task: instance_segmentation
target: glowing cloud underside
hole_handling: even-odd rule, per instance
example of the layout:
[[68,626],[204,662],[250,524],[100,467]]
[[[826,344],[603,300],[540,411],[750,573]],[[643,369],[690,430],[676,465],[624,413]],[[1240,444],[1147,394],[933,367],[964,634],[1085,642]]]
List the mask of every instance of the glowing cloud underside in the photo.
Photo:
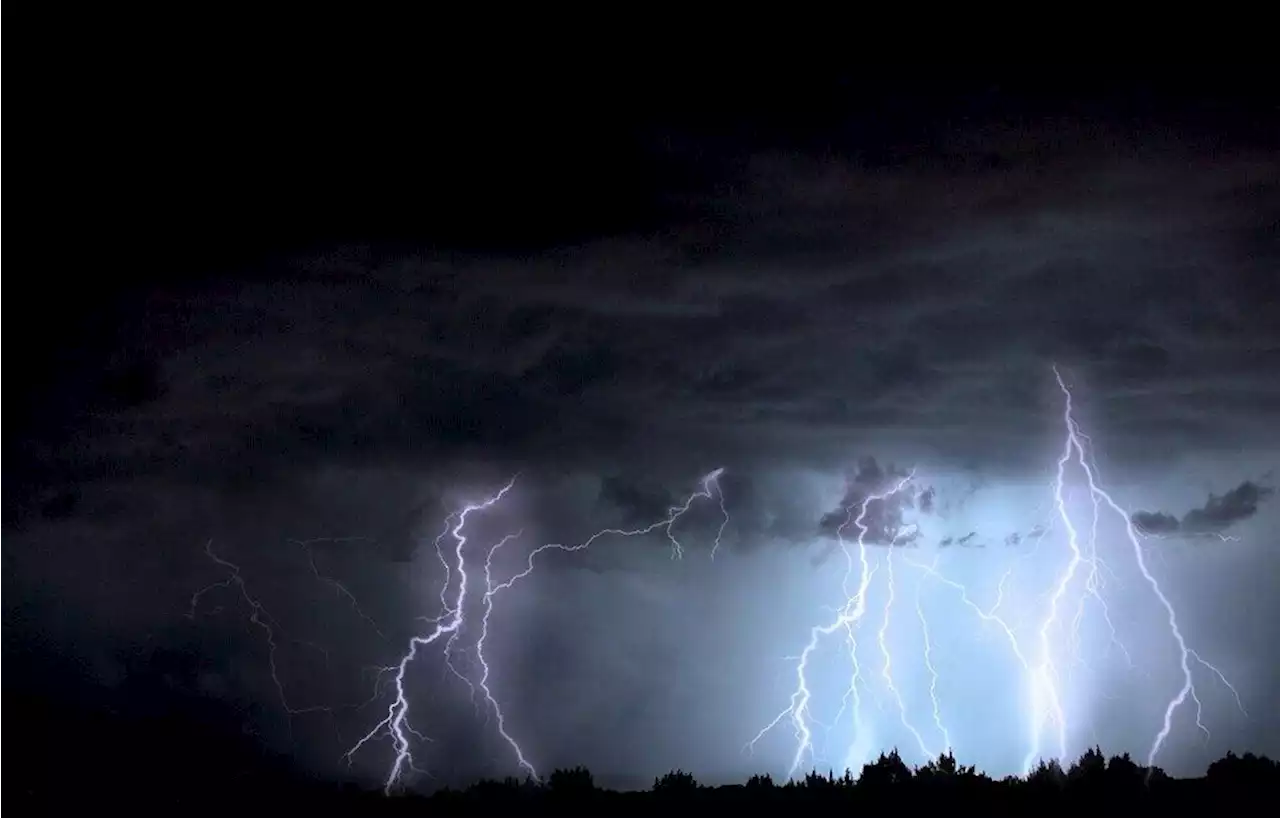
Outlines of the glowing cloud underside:
[[[934,629],[922,601],[925,595],[954,606],[949,621],[968,616],[974,631],[994,633],[1007,648],[1025,693],[1021,718],[1028,732],[1010,741],[1025,741],[1024,771],[1043,758],[1067,759],[1073,722],[1062,680],[1067,668],[1081,663],[1080,630],[1086,607],[1095,606],[1107,627],[1112,647],[1132,666],[1132,657],[1120,638],[1103,590],[1114,573],[1100,555],[1099,518],[1109,512],[1122,520],[1126,539],[1117,557],[1131,558],[1147,589],[1145,598],[1161,612],[1180,675],[1149,746],[1146,762],[1152,767],[1173,730],[1175,717],[1190,698],[1197,727],[1206,733],[1193,671],[1201,667],[1229,690],[1243,713],[1241,700],[1225,675],[1188,645],[1174,606],[1147,564],[1140,536],[1127,514],[1101,486],[1087,450],[1091,443],[1074,420],[1071,391],[1056,368],[1053,372],[1064,399],[1062,447],[1051,489],[1055,522],[1064,531],[1065,551],[1029,630],[1002,612],[1013,567],[1001,575],[994,604],[984,608],[965,585],[941,571],[938,556],[926,562],[902,546],[919,538],[916,524],[904,524],[887,547],[872,550],[867,519],[873,508],[908,490],[916,472],[848,507],[835,533],[845,559],[841,603],[830,620],[812,627],[794,666],[794,687],[786,706],[745,745],[749,753],[774,729],[787,723],[796,738],[786,773],[793,778],[815,759],[815,726],[824,726],[828,742],[844,719],[850,767],[874,747],[875,726],[864,708],[865,694],[886,695],[895,720],[923,759],[951,750],[953,731],[946,726],[946,667],[934,663]],[[441,614],[426,620],[427,629],[410,639],[398,660],[380,670],[373,697],[390,696],[384,716],[344,753],[348,762],[378,739],[389,740],[392,752],[383,787],[388,794],[404,783],[407,772],[426,773],[414,759],[414,749],[430,739],[411,719],[412,696],[405,681],[408,669],[423,652],[437,647],[449,670],[471,690],[473,701],[489,710],[489,723],[510,750],[513,767],[537,780],[540,773],[517,736],[518,728],[501,704],[501,672],[485,654],[490,634],[501,625],[496,605],[500,597],[533,574],[537,563],[548,551],[577,552],[606,537],[666,536],[674,559],[685,553],[674,527],[699,501],[714,501],[722,518],[709,554],[714,559],[729,518],[716,469],[700,480],[699,488],[650,525],[635,529],[606,528],[575,544],[547,543],[529,550],[522,570],[502,580],[495,576],[495,556],[521,538],[517,531],[487,546],[470,543],[466,528],[471,517],[498,507],[515,486],[515,477],[492,496],[449,514],[434,545],[444,576],[439,595]],[[278,626],[246,586],[239,567],[218,556],[208,544],[206,553],[229,577],[198,591],[190,600],[193,617],[204,595],[217,588],[235,589],[268,643],[271,677],[287,713],[333,712],[326,707],[291,707],[276,665]],[[830,724],[815,719],[814,660],[826,639],[839,634],[848,660],[848,673]],[[1072,515],[1067,496],[1068,471],[1081,474],[1091,507],[1087,522]],[[890,628],[917,628],[923,648],[906,655],[895,651]],[[308,549],[311,571],[348,601],[359,616],[377,628],[344,585],[320,573]],[[456,644],[475,635],[471,649],[478,679],[454,664]],[[912,708],[899,679],[920,680],[928,709]],[[875,624],[865,623],[872,594],[882,601],[873,614]],[[860,641],[876,656],[871,669],[859,652]],[[913,605],[915,616],[894,617],[898,606]],[[473,583],[482,582],[477,604],[468,595]],[[907,576],[914,580],[908,590],[900,585]],[[1047,531],[1040,528],[1036,548]]]

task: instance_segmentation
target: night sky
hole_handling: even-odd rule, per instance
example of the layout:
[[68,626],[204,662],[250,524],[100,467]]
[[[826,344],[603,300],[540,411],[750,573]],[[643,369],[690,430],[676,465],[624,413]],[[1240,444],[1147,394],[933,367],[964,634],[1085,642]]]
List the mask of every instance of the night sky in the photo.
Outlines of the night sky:
[[[965,606],[958,584],[981,609],[995,604],[1036,666],[1054,586],[1071,561],[1071,525],[1086,554],[1047,637],[1070,757],[1095,743],[1145,760],[1183,676],[1166,612],[1137,562],[1124,517],[1094,506],[1078,461],[1064,469],[1063,516],[1054,504],[1066,385],[1095,478],[1131,516],[1144,563],[1177,614],[1206,731],[1188,697],[1155,761],[1173,774],[1194,775],[1229,749],[1280,755],[1276,500],[1280,371],[1278,98],[1249,77],[1157,74],[1142,80],[885,79],[880,73],[650,72],[641,80],[533,70],[451,73],[426,64],[392,82],[381,67],[238,64],[227,71],[193,54],[160,71],[146,56],[120,56],[43,103],[27,138],[42,144],[9,268],[24,289],[10,352],[4,447],[4,690],[30,714],[109,710],[124,724],[161,706],[185,742],[214,731],[239,737],[308,775],[382,787],[395,753],[385,736],[343,757],[394,705],[387,667],[440,615],[444,571],[434,543],[449,514],[515,483],[494,511],[467,517],[469,587],[448,671],[441,640],[422,648],[405,677],[414,764],[435,776],[405,775],[408,788],[523,773],[478,685],[485,554],[505,535],[520,533],[493,557],[495,583],[522,571],[536,546],[581,543],[600,529],[646,529],[701,491],[674,526],[636,537],[605,535],[583,551],[539,553],[534,572],[496,597],[484,649],[505,726],[538,771],[587,763],[603,783],[627,787],[679,766],[710,782],[789,772],[798,744],[789,714],[747,754],[743,747],[791,702],[804,643],[844,605],[848,509],[910,477],[899,496],[866,507],[868,590],[857,631],[861,729],[854,727],[846,630],[824,637],[808,666],[814,765],[840,769],[896,745],[913,765],[944,748],[994,774],[1021,773],[1032,740],[1033,686],[999,629]],[[10,714],[6,735],[35,736],[54,723]],[[274,628],[274,655],[245,593]],[[1052,722],[1040,754],[1057,754]]]

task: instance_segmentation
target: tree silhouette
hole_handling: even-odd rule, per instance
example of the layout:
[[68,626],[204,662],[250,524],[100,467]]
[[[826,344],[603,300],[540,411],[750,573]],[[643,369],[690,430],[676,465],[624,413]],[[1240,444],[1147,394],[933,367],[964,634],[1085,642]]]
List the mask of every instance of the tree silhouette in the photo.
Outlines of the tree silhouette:
[[1280,765],[1268,758],[1250,753],[1239,756],[1229,751],[1224,757],[1210,764],[1205,778],[1215,785],[1241,791],[1259,791],[1274,787],[1277,779],[1280,775]]
[[555,796],[579,796],[592,792],[596,789],[593,775],[586,767],[578,766],[570,769],[556,769],[548,776],[547,787]]
[[[1128,752],[1111,758],[1106,765],[1104,779],[1106,788],[1113,792],[1126,793],[1134,792],[1146,784],[1151,782],[1156,775],[1163,777],[1163,771],[1156,769],[1148,770],[1132,760]],[[1100,756],[1101,751],[1097,749]]]
[[1087,783],[1095,785],[1101,782],[1106,775],[1108,764],[1105,756],[1097,746],[1089,749],[1067,770],[1068,783],[1075,786]]
[[1058,759],[1051,759],[1047,761],[1042,758],[1028,776],[1027,782],[1031,787],[1039,789],[1061,789],[1066,782],[1066,776]]
[[870,789],[899,785],[911,780],[912,772],[902,760],[898,751],[896,747],[887,754],[881,753],[876,761],[865,765],[859,778],[859,786]]
[[665,794],[685,794],[698,789],[698,785],[693,775],[678,769],[669,772],[654,780],[653,792]]

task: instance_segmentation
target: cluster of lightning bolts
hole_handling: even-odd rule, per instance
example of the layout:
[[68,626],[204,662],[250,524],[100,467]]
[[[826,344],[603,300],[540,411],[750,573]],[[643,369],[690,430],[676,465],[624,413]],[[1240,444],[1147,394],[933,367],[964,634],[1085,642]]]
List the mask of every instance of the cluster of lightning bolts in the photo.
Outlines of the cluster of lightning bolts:
[[[546,543],[529,550],[522,570],[501,581],[494,576],[494,558],[501,550],[520,537],[522,532],[509,534],[487,549],[482,569],[483,587],[478,633],[473,652],[481,673],[474,683],[453,662],[455,644],[469,624],[466,612],[469,579],[467,535],[463,532],[469,516],[495,507],[515,485],[514,476],[499,492],[481,502],[468,505],[447,517],[445,528],[435,540],[436,551],[445,574],[439,597],[444,611],[430,622],[431,630],[411,638],[406,651],[397,663],[382,670],[393,678],[393,697],[384,717],[346,752],[348,760],[373,740],[389,736],[395,753],[383,787],[389,793],[401,783],[406,771],[424,772],[414,764],[414,741],[427,741],[427,737],[412,726],[410,719],[410,700],[406,687],[406,672],[421,650],[440,642],[447,667],[475,693],[477,689],[493,716],[499,736],[509,746],[519,767],[532,778],[539,779],[539,772],[509,728],[507,716],[492,688],[493,670],[485,654],[496,598],[532,574],[539,557],[549,551],[574,552],[584,550],[606,537],[639,537],[662,531],[669,541],[673,560],[683,557],[684,549],[674,528],[699,499],[717,501],[722,518],[712,550],[714,556],[729,519],[718,481],[724,470],[718,469],[703,477],[698,488],[680,504],[670,507],[666,517],[637,529],[607,528],[578,543]],[[451,555],[446,543],[451,539],[453,544]]]
[[[902,724],[927,759],[952,749],[951,734],[945,723],[929,623],[920,599],[926,581],[950,589],[982,625],[998,628],[1026,681],[1029,734],[1024,769],[1046,756],[1064,760],[1071,726],[1060,689],[1064,661],[1080,663],[1079,632],[1088,602],[1096,604],[1110,632],[1112,645],[1133,665],[1112,621],[1103,591],[1112,570],[1099,554],[1097,528],[1104,508],[1123,519],[1129,553],[1166,620],[1170,638],[1176,647],[1181,684],[1168,703],[1146,757],[1150,768],[1171,732],[1176,712],[1190,699],[1194,703],[1196,726],[1207,734],[1192,670],[1201,666],[1227,687],[1243,712],[1240,697],[1223,673],[1189,646],[1178,621],[1176,610],[1149,568],[1141,532],[1099,482],[1089,449],[1091,442],[1073,418],[1072,393],[1055,366],[1054,373],[1064,399],[1064,438],[1051,491],[1056,514],[1036,538],[1036,550],[1055,521],[1065,528],[1067,559],[1051,588],[1033,640],[1024,640],[1001,610],[1012,568],[1001,577],[994,604],[986,609],[972,599],[966,586],[940,572],[937,561],[923,562],[896,548],[919,534],[913,523],[902,527],[879,560],[873,560],[867,539],[869,510],[907,490],[915,476],[914,470],[888,488],[851,505],[836,533],[846,562],[842,585],[844,600],[830,621],[813,627],[794,667],[795,686],[787,705],[743,748],[750,751],[771,730],[789,722],[797,739],[787,775],[794,777],[816,759],[814,726],[831,727],[850,713],[854,743],[864,732],[863,693],[869,684],[857,652],[873,581],[883,567],[884,602],[874,639],[879,651],[879,679]],[[408,773],[428,774],[415,763],[414,749],[431,738],[414,725],[406,674],[425,649],[438,648],[448,669],[471,689],[473,700],[489,710],[500,738],[508,745],[520,770],[537,780],[540,773],[515,736],[493,686],[495,673],[485,653],[498,597],[532,574],[540,556],[549,551],[579,552],[608,537],[629,538],[661,533],[669,540],[673,560],[683,557],[684,549],[674,528],[699,500],[715,501],[722,517],[710,554],[714,560],[729,518],[716,469],[701,480],[698,489],[652,524],[636,529],[607,528],[578,543],[546,543],[529,550],[522,570],[502,580],[495,576],[495,557],[523,535],[517,530],[488,547],[478,568],[465,530],[470,517],[497,507],[516,485],[515,477],[490,497],[449,514],[433,546],[445,574],[439,594],[441,614],[425,620],[427,629],[411,638],[397,662],[379,669],[373,697],[356,708],[390,695],[385,715],[344,753],[348,762],[377,739],[389,740],[394,754],[383,784],[388,794],[404,783]],[[913,602],[924,644],[921,662],[929,680],[931,731],[917,727],[894,678],[894,657],[887,634],[899,597],[897,561],[918,573]],[[297,707],[289,704],[277,667],[280,627],[247,587],[239,567],[217,555],[209,543],[205,553],[229,575],[197,592],[191,599],[191,617],[205,594],[216,588],[234,588],[250,610],[250,622],[262,630],[267,641],[270,676],[288,715],[334,711],[327,706]],[[834,723],[824,725],[814,717],[810,663],[825,639],[842,634],[851,669]],[[1072,464],[1084,475],[1093,511],[1086,537],[1068,510],[1065,473]],[[299,542],[317,579],[333,588],[385,640],[383,632],[344,585],[320,572],[310,547],[317,541]],[[475,636],[471,651],[479,672],[476,680],[454,663],[456,644],[467,633]],[[467,614],[474,575],[482,580],[478,614]],[[935,733],[940,743],[930,744],[925,732]]]
[[[702,478],[697,489],[681,503],[668,508],[666,516],[646,526],[633,529],[611,528],[600,530],[578,543],[545,543],[528,551],[523,569],[502,581],[495,577],[494,560],[498,553],[523,534],[519,531],[506,535],[486,550],[481,573],[483,580],[476,637],[472,651],[480,672],[475,682],[455,664],[455,644],[471,626],[467,612],[473,562],[465,529],[470,517],[496,507],[515,486],[515,476],[494,495],[446,515],[443,529],[433,542],[444,576],[439,595],[442,612],[434,617],[424,617],[428,630],[410,638],[406,649],[395,664],[378,668],[372,698],[346,709],[360,709],[377,700],[389,686],[391,700],[384,717],[343,753],[348,763],[375,739],[390,739],[394,755],[384,782],[384,791],[389,794],[404,782],[406,773],[430,774],[414,762],[415,745],[432,740],[412,723],[407,678],[409,668],[424,650],[438,645],[448,670],[470,688],[474,701],[478,693],[494,717],[497,733],[510,748],[520,769],[537,781],[541,775],[509,728],[507,717],[491,685],[493,672],[485,652],[497,597],[531,575],[540,556],[550,551],[579,552],[608,537],[631,538],[661,533],[669,540],[672,559],[682,559],[685,550],[674,528],[699,500],[716,501],[721,518],[710,553],[714,560],[729,519],[719,481],[724,469],[716,469]],[[290,702],[277,664],[282,628],[247,586],[240,567],[216,554],[210,541],[204,551],[215,564],[229,572],[226,578],[199,589],[191,598],[189,617],[194,618],[204,596],[217,588],[235,589],[250,612],[249,621],[261,630],[267,643],[269,674],[285,713],[290,717],[311,713],[335,714],[336,708],[325,705],[299,707]],[[320,572],[313,555],[312,545],[364,538],[327,538],[294,542],[306,551],[309,566],[315,577],[348,602],[355,613],[385,639],[383,631],[361,607],[355,595],[341,582]],[[319,645],[302,643],[323,651]]]
[[[811,661],[824,638],[843,632],[853,668],[835,721],[851,708],[854,739],[864,730],[861,690],[865,682],[857,650],[858,626],[866,615],[870,585],[879,567],[884,566],[886,591],[880,626],[875,635],[881,657],[880,676],[902,724],[926,759],[951,750],[951,735],[944,723],[928,622],[917,590],[915,605],[924,643],[923,664],[929,679],[932,723],[942,744],[931,745],[913,721],[894,680],[892,656],[886,637],[897,597],[895,559],[917,570],[922,577],[951,589],[982,624],[998,627],[1026,678],[1029,734],[1024,772],[1045,756],[1065,761],[1071,724],[1060,689],[1064,661],[1080,662],[1079,633],[1087,602],[1096,603],[1110,632],[1111,642],[1132,667],[1131,656],[1119,638],[1102,590],[1113,573],[1099,554],[1097,528],[1104,508],[1123,520],[1128,549],[1143,580],[1163,613],[1177,656],[1181,683],[1167,703],[1161,724],[1149,746],[1146,761],[1150,769],[1170,734],[1176,712],[1190,699],[1195,705],[1195,725],[1208,736],[1193,672],[1196,666],[1206,669],[1231,692],[1240,711],[1245,711],[1238,693],[1222,672],[1188,645],[1174,606],[1147,564],[1147,554],[1129,514],[1101,487],[1088,448],[1091,442],[1074,419],[1071,390],[1055,366],[1054,375],[1063,396],[1063,446],[1051,488],[1057,520],[1064,527],[1068,555],[1052,586],[1033,640],[1021,640],[1013,624],[1000,613],[1012,567],[1000,578],[995,603],[987,609],[974,602],[965,586],[939,571],[936,559],[927,563],[896,554],[898,541],[914,534],[912,525],[903,529],[876,566],[869,557],[866,518],[872,505],[887,502],[910,485],[914,471],[884,492],[869,495],[850,508],[836,535],[845,554],[844,603],[830,622],[813,627],[795,666],[795,686],[787,707],[757,733],[745,749],[750,750],[773,729],[789,721],[797,739],[788,774],[793,777],[815,759],[814,725],[819,724],[812,713]],[[1075,465],[1084,476],[1093,511],[1086,538],[1067,509],[1066,475],[1069,465]],[[849,528],[858,531],[851,544],[845,535]],[[1037,549],[1048,529],[1043,527],[1035,545]],[[1068,635],[1055,639],[1064,627]],[[1053,743],[1046,748],[1046,732]]]

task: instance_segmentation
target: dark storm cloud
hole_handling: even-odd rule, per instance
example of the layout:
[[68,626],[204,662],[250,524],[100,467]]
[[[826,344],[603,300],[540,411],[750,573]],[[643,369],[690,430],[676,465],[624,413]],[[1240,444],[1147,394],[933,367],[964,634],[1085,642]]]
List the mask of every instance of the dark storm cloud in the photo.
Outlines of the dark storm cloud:
[[1252,517],[1258,512],[1259,504],[1273,493],[1275,489],[1247,480],[1220,496],[1211,493],[1203,506],[1189,510],[1180,520],[1171,514],[1160,512],[1137,511],[1131,517],[1135,526],[1145,533],[1160,535],[1183,533],[1189,535],[1221,533],[1237,523]]
[[602,479],[598,500],[621,511],[624,526],[633,527],[645,526],[666,517],[672,507],[679,504],[670,490],[661,486],[642,486],[624,477],[616,476],[608,476]]
[[1144,533],[1159,534],[1168,534],[1178,531],[1180,524],[1178,518],[1170,514],[1159,512],[1138,511],[1132,514],[1131,519],[1135,526]]
[[[545,527],[595,523],[597,510],[648,525],[710,469],[720,466],[734,549],[830,539],[853,505],[902,473],[879,463],[917,461],[971,475],[968,495],[907,494],[869,506],[867,542],[884,545],[902,532],[907,508],[940,515],[957,510],[978,487],[1043,467],[1061,407],[1047,370],[1055,359],[1070,376],[1089,429],[1119,471],[1185,452],[1234,451],[1266,443],[1280,403],[1274,224],[1280,203],[1276,157],[1235,149],[1205,157],[1175,135],[1144,145],[1101,124],[953,129],[932,152],[907,150],[874,159],[859,150],[741,151],[712,183],[683,193],[698,219],[513,255],[413,256],[353,247],[253,277],[149,297],[101,376],[86,380],[51,436],[15,447],[28,479],[6,479],[6,559],[25,586],[44,588],[59,601],[30,622],[62,618],[68,644],[85,625],[179,641],[156,626],[179,617],[193,589],[224,576],[199,551],[209,536],[286,602],[274,613],[301,631],[343,616],[339,645],[355,653],[375,640],[343,605],[307,605],[296,585],[319,588],[290,537],[362,535],[374,543],[370,550],[327,550],[325,566],[372,602],[374,618],[410,627],[412,616],[438,613],[398,582],[408,559],[438,532],[442,512],[520,472],[523,486],[583,475],[606,476],[599,495],[539,509]],[[1253,513],[1270,490],[1247,484],[1184,516],[1183,528],[1218,531]],[[820,509],[783,468],[837,474],[863,453],[839,506]],[[220,663],[261,668],[263,646],[228,612]],[[229,680],[259,702],[272,701],[269,679]],[[539,658],[519,679],[534,687],[546,664]],[[715,528],[716,508],[688,522]],[[991,161],[962,161],[975,143]]]
[[[768,479],[763,482],[748,472],[728,470],[722,473],[710,486],[712,497],[697,496],[678,524],[679,536],[686,544],[704,543],[709,548],[722,524],[721,547],[743,552],[772,544],[803,545],[813,541],[815,524],[819,515],[804,494],[787,488],[784,480]],[[691,494],[704,492],[703,479],[682,475],[665,484],[651,480],[641,481],[618,475],[602,477],[596,503],[601,516],[597,519],[626,528],[645,528],[670,516]],[[581,508],[564,508],[561,516],[582,515]],[[670,547],[664,537],[655,543],[664,550]],[[723,513],[728,515],[728,522],[724,523]]]
[[863,504],[870,496],[883,494],[893,489],[909,473],[894,466],[882,467],[874,457],[865,457],[859,460],[856,470],[849,479],[845,494],[838,506],[822,516],[817,529],[822,536],[833,537],[842,532],[846,537],[856,537],[865,528],[864,543],[887,546],[897,540],[902,543],[918,537],[918,532],[905,531],[903,512],[912,505],[910,492],[905,490],[894,494],[883,500],[874,500],[866,505],[866,514],[861,515],[861,523],[857,522]]
[[1261,486],[1251,481],[1245,481],[1221,496],[1211,494],[1203,507],[1190,510],[1184,516],[1181,522],[1182,530],[1192,533],[1215,533],[1225,530],[1236,523],[1249,518],[1257,513],[1259,502],[1271,495],[1275,491],[1271,488]]
[[1126,143],[1059,131],[1034,152],[1026,147],[1045,135],[994,130],[955,138],[985,140],[1003,163],[949,166],[906,160],[886,170],[840,156],[756,155],[739,164],[735,183],[703,201],[719,222],[682,224],[662,238],[604,240],[523,259],[391,259],[358,249],[308,261],[277,281],[151,302],[136,335],[182,322],[183,331],[145,354],[121,355],[107,402],[59,450],[53,483],[179,472],[177,479],[245,483],[330,463],[444,469],[446,463],[478,459],[574,464],[616,472],[618,463],[651,471],[699,474],[714,466],[791,461],[840,468],[854,452],[917,445],[952,464],[973,463],[986,472],[1039,462],[1050,413],[1046,362],[1055,358],[1072,374],[1108,432],[1110,456],[1133,460],[1171,447],[1128,443],[1132,435],[1226,447],[1261,433],[1262,417],[1280,404],[1272,377],[1276,325],[1259,296],[1258,214],[1280,212],[1274,159],[1244,155],[1211,164]]

